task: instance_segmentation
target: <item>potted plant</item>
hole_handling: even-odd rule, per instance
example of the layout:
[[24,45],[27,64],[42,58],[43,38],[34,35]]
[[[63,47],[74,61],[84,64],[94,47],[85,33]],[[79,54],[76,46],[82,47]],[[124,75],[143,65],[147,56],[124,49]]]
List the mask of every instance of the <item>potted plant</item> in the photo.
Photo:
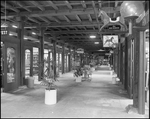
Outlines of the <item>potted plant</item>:
[[82,67],[76,67],[76,69],[74,71],[74,75],[76,78],[76,82],[81,82],[82,77],[83,73],[83,72],[81,68]]
[[88,65],[84,65],[83,69],[84,79],[88,79],[89,77],[90,66]]
[[52,67],[53,66],[49,67],[51,68],[47,67],[44,73],[44,77],[43,75],[42,80],[40,84],[46,86],[45,91],[45,104],[50,105],[58,103],[57,102],[57,89],[55,88],[54,81],[55,83],[54,75],[54,71]]

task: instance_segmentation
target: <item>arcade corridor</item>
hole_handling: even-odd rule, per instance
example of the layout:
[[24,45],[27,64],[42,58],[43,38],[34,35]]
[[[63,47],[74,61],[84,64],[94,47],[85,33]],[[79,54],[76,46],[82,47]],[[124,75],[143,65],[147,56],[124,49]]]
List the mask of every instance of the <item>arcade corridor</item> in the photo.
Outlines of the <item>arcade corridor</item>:
[[[109,1],[105,0],[89,1],[58,1],[54,0],[34,1],[13,1],[1,0],[1,51],[0,64],[1,70],[0,74],[1,80],[1,111],[2,117],[72,117],[148,117],[149,91],[149,0],[137,1]],[[81,81],[81,78],[89,79],[92,74],[93,78],[92,81]],[[48,87],[40,86],[39,82],[41,82]],[[47,106],[47,103],[54,104],[56,105]],[[56,84],[56,88],[51,85],[54,83]],[[116,83],[115,81],[120,81]],[[56,103],[56,98],[58,102]]]
[[94,71],[92,80],[91,82],[85,81],[79,83],[75,82],[71,72],[64,74],[59,78],[59,82],[55,83],[57,87],[58,93],[58,100],[57,104],[48,106],[44,104],[44,87],[39,86],[39,82],[34,82],[36,83],[34,89],[29,89],[25,87],[25,86],[19,89],[18,91],[10,93],[2,93],[1,96],[1,117],[8,117],[17,118],[27,117],[25,118],[32,117],[36,118],[40,117],[42,118],[46,117],[50,118],[54,117],[58,117],[62,118],[67,117],[72,117],[102,118],[106,117],[113,118],[117,117],[122,118],[130,117],[131,118],[139,117],[144,118],[149,117],[148,110],[149,112],[149,110],[146,105],[145,114],[146,115],[141,115],[133,113],[129,114],[127,114],[125,108],[128,104],[132,104],[132,100],[128,98],[126,91],[123,89],[121,85],[116,84],[112,84],[112,75],[110,75],[110,71],[107,66],[100,66],[100,68],[98,69],[102,69],[104,70],[98,70]]

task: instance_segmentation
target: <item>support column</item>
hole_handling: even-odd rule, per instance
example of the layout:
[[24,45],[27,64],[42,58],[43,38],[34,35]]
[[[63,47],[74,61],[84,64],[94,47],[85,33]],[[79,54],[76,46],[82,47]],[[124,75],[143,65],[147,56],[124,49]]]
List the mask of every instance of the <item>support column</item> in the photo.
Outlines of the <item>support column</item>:
[[134,65],[134,74],[133,91],[133,105],[128,105],[126,109],[127,109],[128,112],[131,112],[132,111],[136,113],[138,112],[140,114],[145,114],[145,67],[144,63],[145,59],[145,45],[144,32],[142,31],[133,30],[134,34],[134,63],[137,65]]
[[57,77],[56,72],[56,41],[53,41],[53,65],[54,75],[54,79],[56,82],[56,75]]
[[44,75],[44,33],[46,29],[45,27],[40,27],[40,34],[39,38],[40,42],[40,68],[39,81],[41,81],[43,79]]
[[120,38],[119,40],[117,50],[117,77],[120,78]]
[[122,74],[123,70],[123,54],[122,47],[122,43],[120,43],[120,66],[119,71],[120,69],[119,75],[120,81],[123,82],[123,72]]
[[113,50],[113,69],[115,73],[115,50]]
[[65,54],[65,45],[63,43],[62,48],[62,75],[64,72],[64,60],[65,56],[64,58]]
[[126,80],[125,83],[125,89],[128,90],[128,82],[129,84],[128,75],[128,38],[126,36],[125,43],[125,72],[122,73],[126,73],[124,75],[124,79],[122,80]]
[[139,96],[138,101],[138,110],[139,114],[145,114],[145,63],[144,65],[145,61],[145,43],[144,32],[142,31],[140,31],[140,37],[138,38],[139,42],[139,69],[140,67],[139,71],[138,84],[138,98]]
[[[48,48],[48,67],[50,70],[50,50]],[[50,75],[50,72],[48,72],[48,75]]]
[[30,76],[33,76],[33,48],[31,48],[30,52],[31,50],[30,54],[31,52],[30,56],[31,60],[30,58],[30,70],[31,68],[30,72]]
[[24,69],[25,65],[25,58],[24,43],[24,28],[25,22],[27,19],[27,18],[23,16],[21,17],[16,17],[16,19],[19,23],[19,27],[17,33],[18,31],[18,38],[20,41],[20,80],[18,80],[18,82],[21,86],[25,84],[25,67]]
[[70,73],[71,69],[71,48],[69,46],[69,50],[68,61],[68,67],[70,68],[68,68]]
[[73,71],[75,68],[75,47],[73,50],[73,60],[74,58],[73,65]]

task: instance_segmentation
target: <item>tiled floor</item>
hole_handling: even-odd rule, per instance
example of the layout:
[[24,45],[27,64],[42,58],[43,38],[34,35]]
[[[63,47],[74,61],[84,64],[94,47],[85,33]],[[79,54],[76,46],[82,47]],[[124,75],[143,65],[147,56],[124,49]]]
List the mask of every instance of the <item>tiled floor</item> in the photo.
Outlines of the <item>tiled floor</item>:
[[74,78],[72,73],[68,73],[64,74],[59,78],[59,82],[55,82],[57,89],[57,104],[53,105],[48,105],[44,104],[45,87],[40,85],[39,82],[35,81],[36,85],[35,83],[34,89],[29,89],[25,87],[27,86],[19,87],[21,88],[17,91],[10,93],[1,93],[1,117],[11,117],[15,118],[20,117],[18,118],[25,117],[34,117],[38,118],[39,117],[43,118],[46,117],[50,118],[57,117],[82,117],[101,118],[108,117],[113,118],[133,118],[140,117],[144,118],[149,117],[148,113],[149,109],[147,107],[145,115],[134,114],[136,113],[131,114],[127,114],[125,107],[130,104],[133,104],[132,100],[128,99],[127,93],[123,90],[121,85],[118,85],[112,84],[112,77],[106,67],[101,67],[100,70],[97,70],[93,73],[91,82],[87,81],[79,82],[80,83],[75,82]]

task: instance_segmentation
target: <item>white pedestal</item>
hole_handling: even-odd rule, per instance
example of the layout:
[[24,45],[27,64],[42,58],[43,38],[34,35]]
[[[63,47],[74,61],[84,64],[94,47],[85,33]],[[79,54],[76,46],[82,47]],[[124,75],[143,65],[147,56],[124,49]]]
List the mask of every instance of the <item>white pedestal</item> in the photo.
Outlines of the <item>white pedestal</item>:
[[29,88],[34,88],[34,77],[28,77],[28,81],[27,86]]
[[116,77],[112,77],[112,84],[116,84]]
[[46,90],[45,88],[45,104],[49,105],[56,104],[57,100],[57,89]]
[[76,77],[76,82],[81,82],[82,77]]
[[110,71],[110,75],[113,75],[113,71],[114,70]]
[[60,73],[59,71],[59,77],[63,76],[62,75],[61,71]]

